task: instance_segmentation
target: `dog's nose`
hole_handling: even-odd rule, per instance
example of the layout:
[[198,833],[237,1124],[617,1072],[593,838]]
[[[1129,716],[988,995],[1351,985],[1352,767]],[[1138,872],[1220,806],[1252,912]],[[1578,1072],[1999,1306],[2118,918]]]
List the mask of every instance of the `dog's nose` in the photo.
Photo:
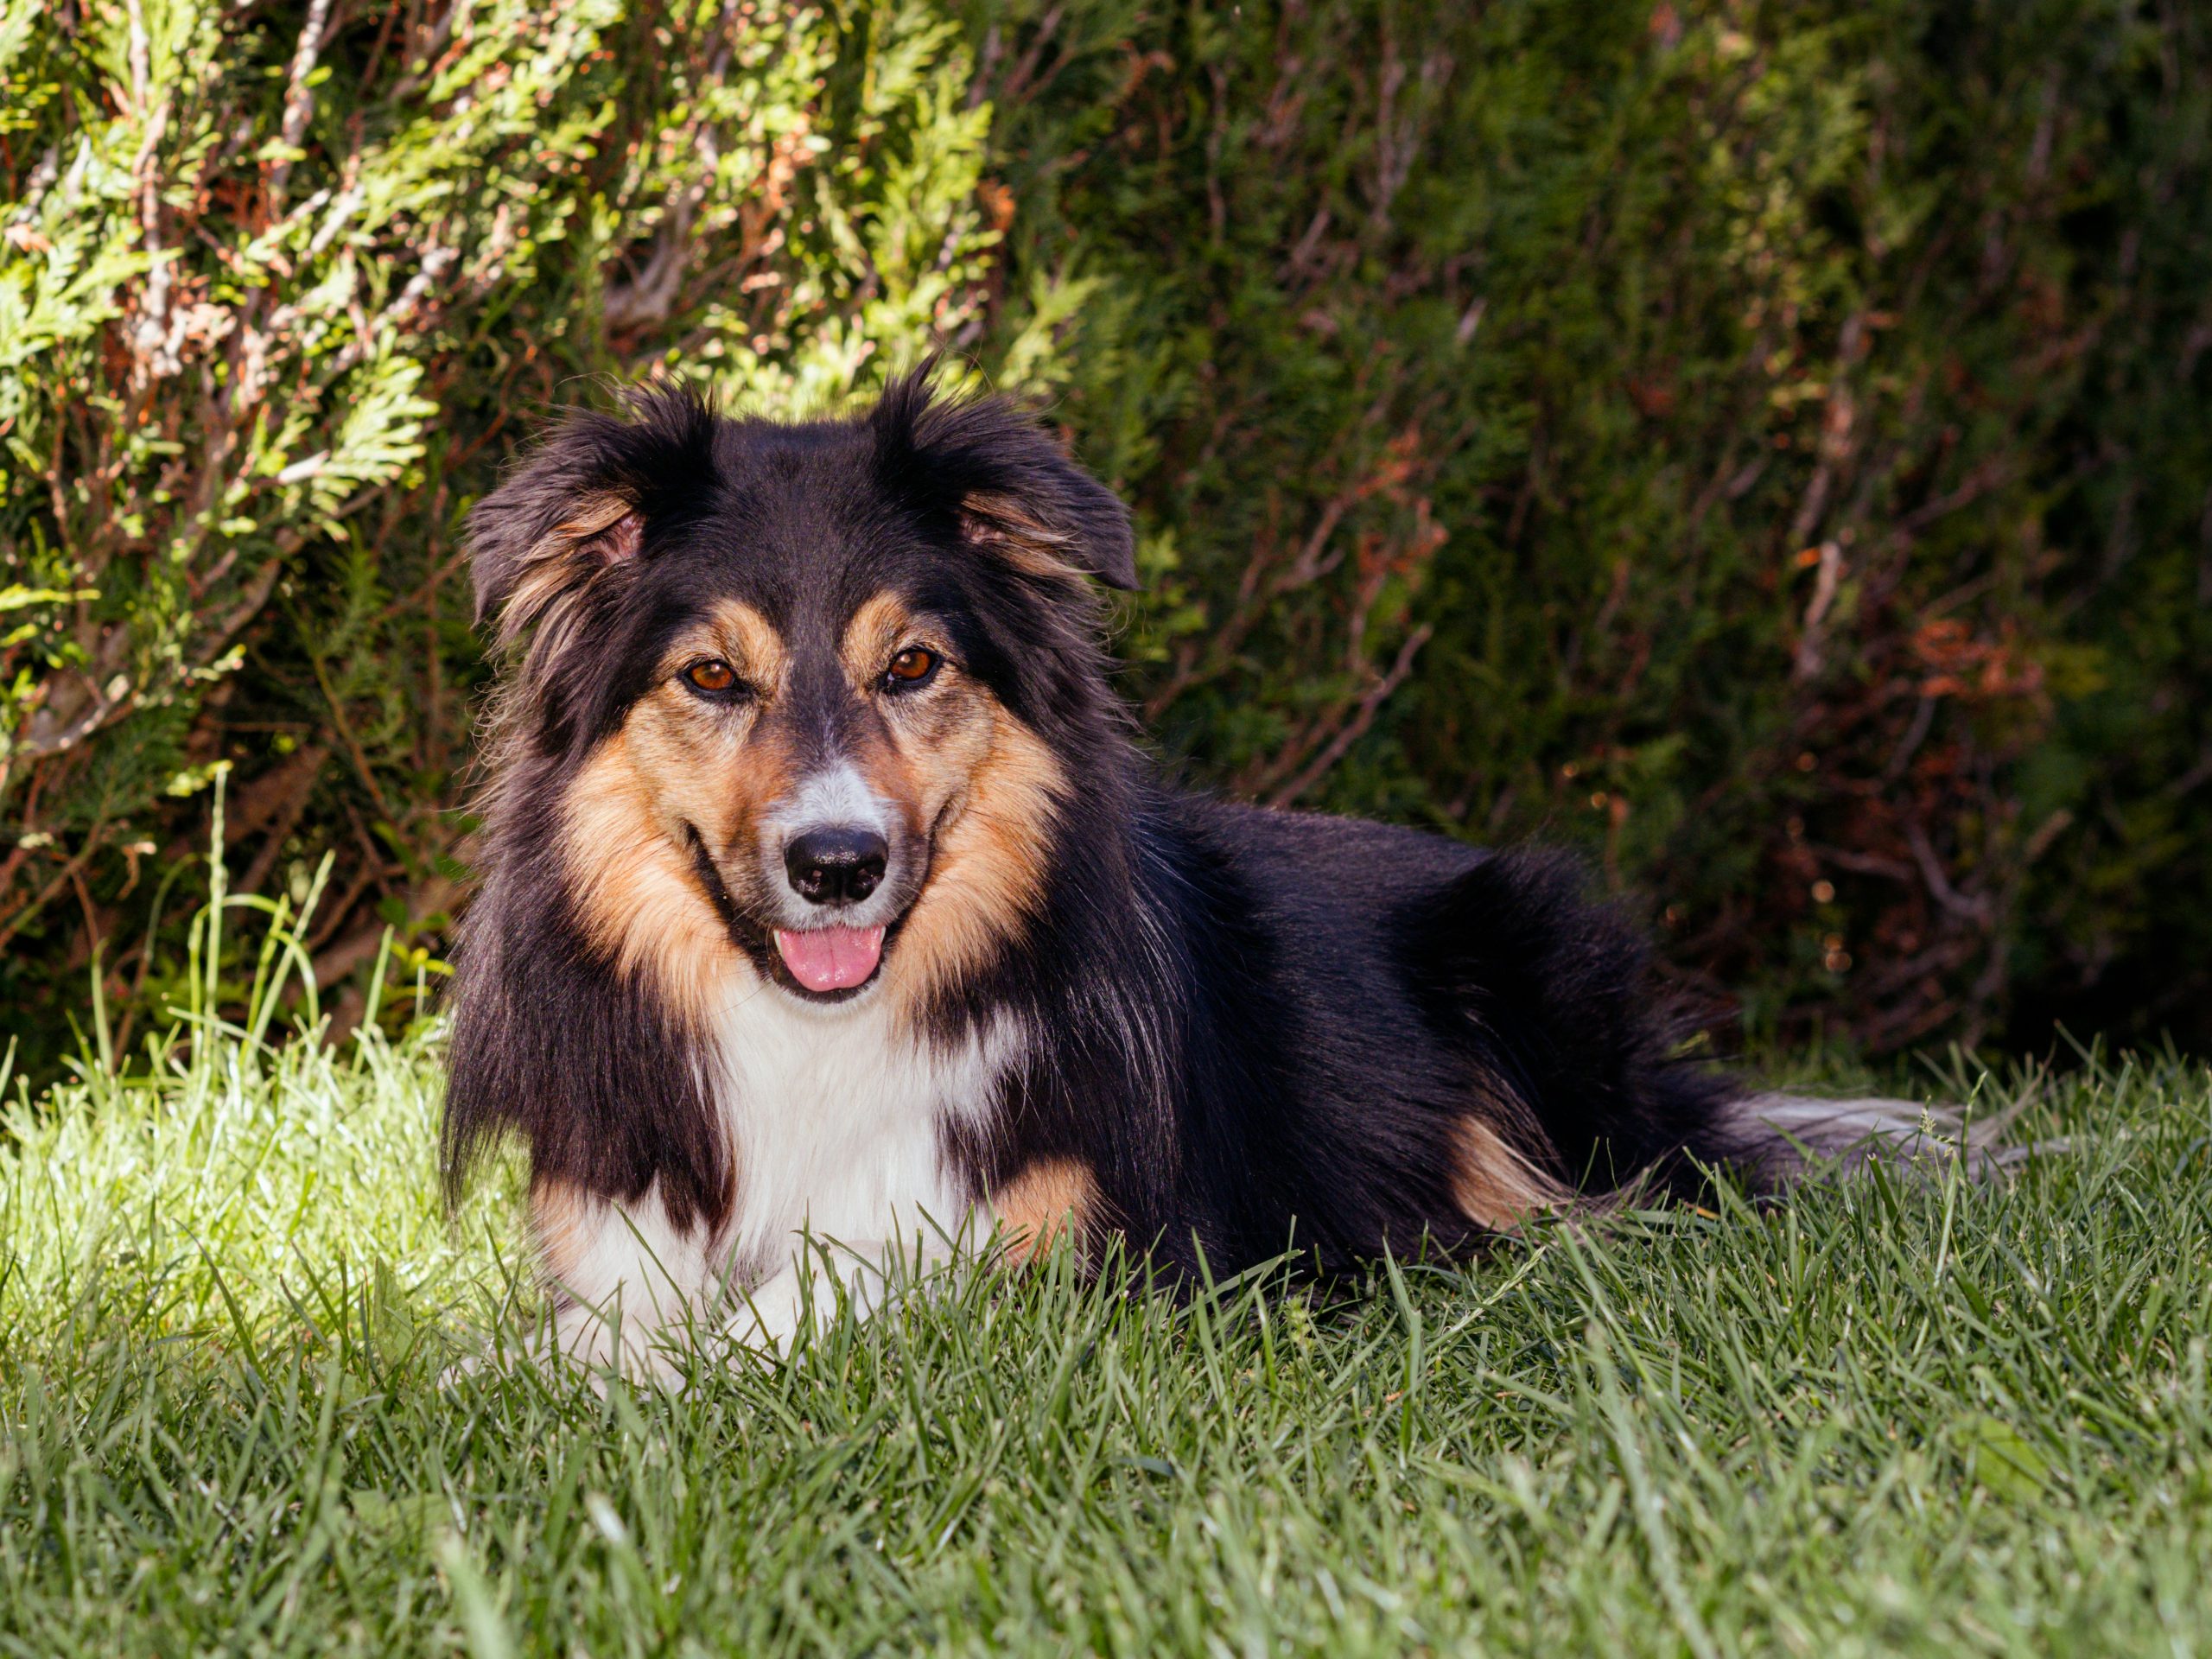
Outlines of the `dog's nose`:
[[882,880],[887,866],[888,846],[884,837],[872,830],[856,827],[833,826],[806,831],[792,840],[785,848],[785,859],[789,883],[800,896],[817,905],[858,903],[873,893]]

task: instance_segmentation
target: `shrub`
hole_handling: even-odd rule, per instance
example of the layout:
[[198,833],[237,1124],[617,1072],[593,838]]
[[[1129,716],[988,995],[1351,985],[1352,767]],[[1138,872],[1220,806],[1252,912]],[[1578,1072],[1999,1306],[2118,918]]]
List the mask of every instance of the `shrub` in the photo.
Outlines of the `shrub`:
[[38,0],[6,0],[0,14],[0,347],[7,627],[0,640],[1,1002],[22,1035],[49,1035],[98,944],[118,1003],[143,1007],[165,885],[194,855],[212,770],[235,760],[248,775],[228,815],[238,891],[304,886],[313,851],[334,847],[339,873],[314,944],[326,982],[372,961],[387,925],[417,950],[434,947],[465,875],[459,795],[476,658],[455,526],[540,410],[675,362],[772,408],[814,404],[979,323],[992,227],[977,188],[989,112],[968,105],[966,62],[953,25],[916,4],[842,14],[766,0],[663,9],[501,0],[473,7],[117,3],[48,11]]
[[315,945],[326,983],[365,973],[386,926],[429,962],[467,875],[460,794],[476,664],[454,527],[542,409],[672,368],[775,410],[834,401],[943,341],[993,379],[1043,393],[1081,451],[1136,503],[1151,589],[1125,613],[1130,683],[1173,759],[1200,780],[1269,799],[1406,817],[1479,840],[1539,834],[1586,842],[1608,880],[1649,908],[1688,982],[1747,988],[1758,1029],[1829,1028],[1880,1049],[1946,1035],[2037,1040],[2053,1020],[2210,1039],[2212,442],[2202,279],[2212,237],[2204,22],[2101,0],[1777,0],[1764,5],[1599,0],[1149,10],[1118,0],[1001,7],[550,4],[0,4],[0,1019],[49,1053],[93,956],[125,1020],[159,1002],[162,893],[202,839],[211,769],[237,765],[228,836],[239,890],[302,892],[320,852],[335,858]]
[[1084,447],[1137,501],[1160,590],[1131,631],[1139,693],[1198,776],[1265,798],[1410,817],[1481,840],[1535,834],[1585,842],[1613,884],[1649,903],[1678,970],[1700,986],[1745,988],[1758,1027],[1800,1033],[1818,1023],[1878,1049],[1945,1036],[2043,1042],[2052,1021],[2212,1041],[2212,404],[2202,273],[2212,267],[2211,66],[2202,13],[2087,0],[1784,0],[1760,5],[1496,0],[1487,4],[1285,6],[1267,15],[1034,6],[1018,28],[995,6],[975,18],[1016,201],[1006,283],[1086,283],[1065,414]]

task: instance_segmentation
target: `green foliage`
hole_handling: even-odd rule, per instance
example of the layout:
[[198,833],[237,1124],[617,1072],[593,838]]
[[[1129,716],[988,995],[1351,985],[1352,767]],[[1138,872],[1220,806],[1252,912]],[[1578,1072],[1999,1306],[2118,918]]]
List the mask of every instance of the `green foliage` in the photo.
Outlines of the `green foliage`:
[[[1631,1215],[1533,1233],[1463,1271],[1401,1264],[1319,1297],[1263,1274],[1181,1308],[1113,1273],[1085,1285],[1065,1255],[1024,1275],[967,1261],[863,1327],[845,1318],[789,1364],[702,1368],[680,1395],[591,1391],[572,1373],[530,1366],[440,1379],[493,1319],[528,1318],[516,1192],[486,1192],[457,1230],[439,1212],[433,1161],[442,1058],[436,1037],[270,1046],[201,1013],[164,1066],[123,1077],[100,1064],[0,1128],[0,1645],[24,1653],[1702,1653],[1971,1654],[2190,1652],[2212,1635],[2212,1076],[2169,1060],[2091,1065],[2060,1085],[1967,1075],[1947,1085],[1988,1107],[2037,1093],[2014,1135],[2075,1137],[1986,1186],[1874,1177],[1800,1192],[1784,1210]],[[233,907],[252,953],[276,937]]]
[[1944,1034],[2040,1043],[2055,1022],[2212,1039],[2211,362],[2201,273],[2212,267],[2212,42],[2197,11],[2100,0],[1713,0],[1263,6],[711,3],[0,2],[0,1020],[48,1066],[96,951],[123,1037],[161,1013],[162,890],[203,839],[208,779],[236,765],[228,855],[239,892],[298,899],[326,849],[335,858],[314,954],[352,1019],[386,926],[430,961],[467,881],[468,709],[480,677],[455,527],[541,412],[626,378],[677,371],[779,412],[831,404],[941,342],[991,381],[1033,391],[1139,510],[1148,592],[1124,612],[1129,688],[1181,768],[1255,798],[1402,817],[1476,839],[1571,839],[1654,920],[1686,985],[1745,990],[1755,1031],[1827,1029],[1878,1051]]
[[2212,265],[2212,36],[2200,11],[2078,1],[1691,5],[1503,0],[1484,5],[1348,4],[1267,11],[1049,6],[976,10],[1016,200],[1008,288],[1049,273],[1088,283],[1062,418],[1139,505],[1159,592],[1130,632],[1139,689],[1172,747],[1202,777],[1261,798],[1408,817],[1477,838],[1575,839],[1662,922],[1669,956],[1693,984],[1746,987],[1758,1026],[1826,1024],[1879,1048],[1945,1033],[2042,1041],[2053,1020],[2212,1036],[2211,495],[2212,416],[2202,273]]
[[476,659],[455,524],[540,411],[592,391],[591,377],[632,378],[672,364],[769,409],[810,408],[977,324],[994,231],[976,198],[989,112],[967,104],[968,66],[955,25],[916,3],[839,11],[765,1],[667,9],[501,0],[478,6],[117,4],[54,9],[38,0],[1,0],[0,434],[11,458],[1,492],[0,642],[0,1007],[44,1054],[96,940],[126,1020],[159,1013],[157,920],[141,863],[168,870],[191,855],[207,782],[226,762],[250,772],[229,819],[242,892],[300,890],[315,853],[335,846],[340,871],[315,950],[326,983],[371,962],[389,925],[414,949],[435,944],[465,876],[466,824],[455,817]]

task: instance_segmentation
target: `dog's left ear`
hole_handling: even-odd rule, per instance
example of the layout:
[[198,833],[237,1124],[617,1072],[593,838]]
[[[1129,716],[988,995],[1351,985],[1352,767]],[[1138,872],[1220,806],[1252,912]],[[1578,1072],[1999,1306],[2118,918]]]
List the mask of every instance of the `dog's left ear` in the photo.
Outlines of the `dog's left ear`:
[[965,538],[991,547],[1033,575],[1065,576],[1080,573],[1120,590],[1138,587],[1130,515],[1121,499],[1069,457],[1034,419],[1005,398],[939,399],[931,387],[934,358],[891,384],[870,417],[879,475],[890,488],[953,513]]

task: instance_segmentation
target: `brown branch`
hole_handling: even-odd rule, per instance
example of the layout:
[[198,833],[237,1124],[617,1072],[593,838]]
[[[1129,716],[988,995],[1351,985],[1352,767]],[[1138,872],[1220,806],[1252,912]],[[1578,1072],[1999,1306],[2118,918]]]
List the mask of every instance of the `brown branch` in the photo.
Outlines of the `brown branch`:
[[1924,829],[1916,821],[1905,825],[1906,839],[1929,892],[1946,911],[1986,927],[1992,921],[1990,901],[1986,894],[1962,895],[1950,882],[1933,849]]
[[2178,800],[2208,781],[2212,781],[2212,748],[2209,748],[2195,764],[2168,783],[2160,791],[2163,799]]
[[1840,469],[1847,463],[1856,444],[1857,408],[1848,381],[1848,372],[1865,355],[1867,319],[1864,310],[1849,316],[1841,329],[1828,397],[1824,405],[1815,470],[1789,531],[1786,544],[1790,550],[1803,546],[1817,528]]
[[258,893],[274,868],[284,846],[304,814],[327,752],[321,745],[304,746],[268,779],[267,801],[256,824],[240,827],[239,834],[228,837],[233,841],[265,826],[264,842],[235,890],[246,895]]
[[[359,929],[315,957],[312,964],[316,986],[327,986],[374,958],[391,925],[379,918]],[[410,893],[407,911],[410,926],[448,908],[463,890],[461,885],[441,876],[432,876]]]
[[87,830],[80,849],[55,876],[0,928],[0,948],[4,948],[22,927],[78,875],[97,851],[105,820],[98,820]]
[[1808,605],[1793,665],[1792,678],[1802,684],[1816,678],[1824,664],[1821,652],[1822,626],[1837,593],[1842,563],[1840,545],[1833,539],[1823,542],[1818,550],[1819,562],[1815,592]]
[[307,652],[317,683],[332,713],[333,723],[354,763],[359,776],[385,822],[397,826],[400,817],[392,810],[375,778],[368,756],[353,730],[343,707],[329,679],[320,654],[311,649]]
[[1409,677],[1414,655],[1433,634],[1433,627],[1425,622],[1403,644],[1390,671],[1362,699],[1354,717],[1294,781],[1277,792],[1269,804],[1277,807],[1289,806],[1318,784],[1371,726],[1382,704]]

